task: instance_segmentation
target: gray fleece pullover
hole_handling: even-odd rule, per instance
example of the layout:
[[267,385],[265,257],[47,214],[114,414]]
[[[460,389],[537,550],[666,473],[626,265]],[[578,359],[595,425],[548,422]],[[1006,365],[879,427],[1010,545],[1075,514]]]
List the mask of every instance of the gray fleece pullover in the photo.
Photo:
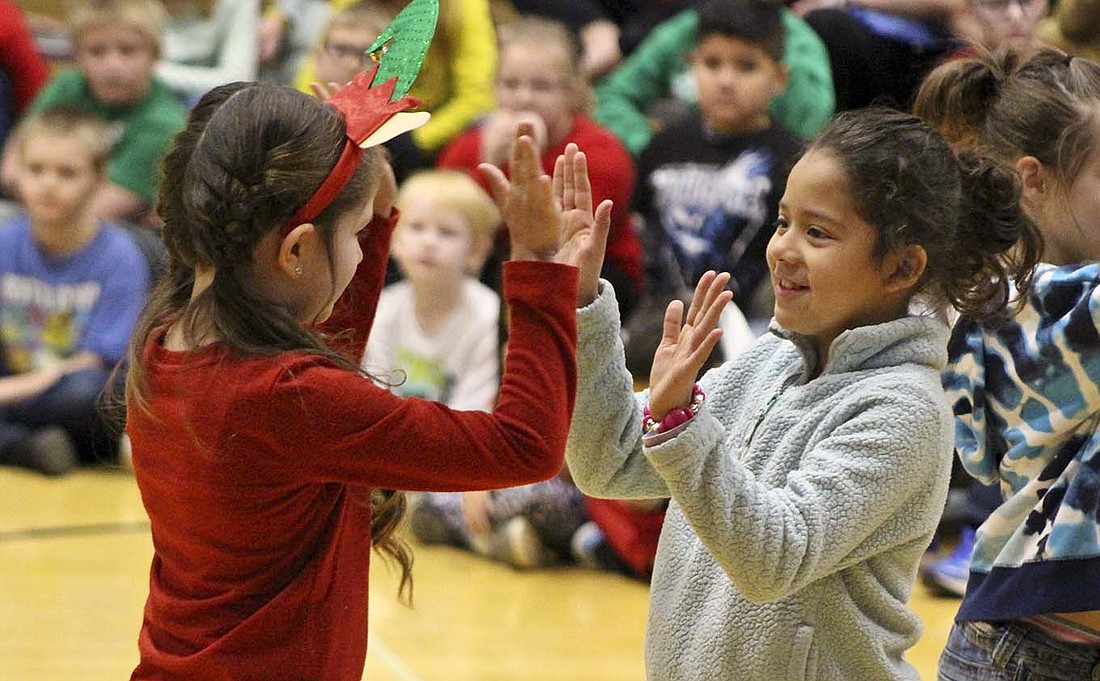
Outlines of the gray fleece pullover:
[[678,434],[656,446],[642,447],[641,414],[649,393],[634,394],[620,342],[617,309],[612,288],[603,281],[600,298],[578,312],[580,382],[567,452],[569,468],[581,489],[590,495],[619,498],[671,498],[653,572],[645,665],[649,680],[751,681],[920,679],[902,655],[920,638],[921,622],[907,607],[919,560],[931,539],[946,498],[952,456],[953,418],[939,380],[946,358],[947,327],[933,319],[911,317],[844,332],[831,346],[828,362],[814,379],[816,355],[808,341],[774,327],[741,357],[707,373],[700,382],[707,396],[703,410]]

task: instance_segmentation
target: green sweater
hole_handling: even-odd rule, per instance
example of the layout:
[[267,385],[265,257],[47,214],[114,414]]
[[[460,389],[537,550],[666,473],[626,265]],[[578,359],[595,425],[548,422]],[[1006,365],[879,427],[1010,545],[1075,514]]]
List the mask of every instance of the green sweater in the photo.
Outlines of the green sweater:
[[185,127],[187,113],[182,104],[164,85],[154,79],[148,94],[142,99],[129,105],[109,106],[95,99],[89,90],[83,72],[73,69],[57,74],[38,95],[31,106],[35,113],[55,106],[71,106],[100,117],[117,129],[118,138],[108,164],[108,177],[112,183],[132,192],[151,204],[155,199],[161,177],[160,162],[170,148],[175,135]]
[[[636,156],[646,147],[653,132],[644,112],[659,99],[675,96],[695,104],[696,97],[686,57],[694,45],[698,18],[696,10],[687,10],[658,25],[621,66],[611,73],[597,88],[597,120],[615,133]],[[784,92],[772,101],[769,111],[774,119],[798,137],[809,139],[822,129],[834,113],[835,99],[830,63],[824,44],[810,26],[788,10],[783,10],[783,19],[786,35],[784,61],[789,70],[789,82]]]

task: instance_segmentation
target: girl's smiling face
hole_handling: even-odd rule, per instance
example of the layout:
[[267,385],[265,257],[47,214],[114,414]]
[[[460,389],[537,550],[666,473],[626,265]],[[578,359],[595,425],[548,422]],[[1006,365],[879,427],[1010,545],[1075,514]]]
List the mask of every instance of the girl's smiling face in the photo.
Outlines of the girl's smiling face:
[[812,150],[792,168],[779,208],[779,219],[767,249],[767,259],[776,300],[774,312],[777,322],[785,329],[817,339],[820,359],[824,362],[831,344],[844,330],[885,322],[905,315],[909,289],[898,287],[893,276],[896,269],[897,256],[875,257],[878,230],[860,216],[852,199],[847,174],[839,162],[826,150]]

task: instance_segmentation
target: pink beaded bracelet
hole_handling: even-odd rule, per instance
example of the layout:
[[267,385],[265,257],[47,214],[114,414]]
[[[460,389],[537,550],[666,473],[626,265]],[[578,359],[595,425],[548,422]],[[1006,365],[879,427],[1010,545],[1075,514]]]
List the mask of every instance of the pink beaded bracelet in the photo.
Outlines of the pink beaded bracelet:
[[647,434],[654,434],[666,432],[687,422],[701,409],[705,396],[699,385],[695,384],[692,388],[690,407],[678,407],[670,410],[660,422],[656,421],[653,417],[648,404],[643,408],[643,431]]

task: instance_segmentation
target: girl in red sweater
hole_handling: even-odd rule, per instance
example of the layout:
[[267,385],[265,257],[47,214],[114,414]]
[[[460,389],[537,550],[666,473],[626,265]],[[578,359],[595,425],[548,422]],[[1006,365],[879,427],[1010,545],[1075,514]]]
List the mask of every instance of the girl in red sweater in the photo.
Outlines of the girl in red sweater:
[[530,128],[521,128],[511,150],[511,182],[496,167],[483,170],[512,234],[513,262],[506,263],[504,297],[510,308],[510,338],[499,401],[493,413],[452,411],[440,403],[397,397],[363,376],[353,353],[363,349],[383,279],[392,223],[393,172],[372,144],[383,140],[368,133],[415,102],[363,97],[371,72],[322,102],[303,93],[271,84],[238,83],[214,89],[200,100],[167,159],[160,203],[170,270],[155,290],[134,338],[128,382],[128,425],[136,477],[151,523],[154,552],[135,679],[361,679],[366,652],[369,549],[371,545],[401,565],[401,590],[408,589],[411,555],[393,531],[404,509],[403,494],[389,490],[475,490],[522,484],[551,477],[560,470],[574,395],[576,269],[562,263],[601,246],[608,229],[610,206],[592,212],[585,164],[562,160],[555,198],[550,179],[541,173]]

